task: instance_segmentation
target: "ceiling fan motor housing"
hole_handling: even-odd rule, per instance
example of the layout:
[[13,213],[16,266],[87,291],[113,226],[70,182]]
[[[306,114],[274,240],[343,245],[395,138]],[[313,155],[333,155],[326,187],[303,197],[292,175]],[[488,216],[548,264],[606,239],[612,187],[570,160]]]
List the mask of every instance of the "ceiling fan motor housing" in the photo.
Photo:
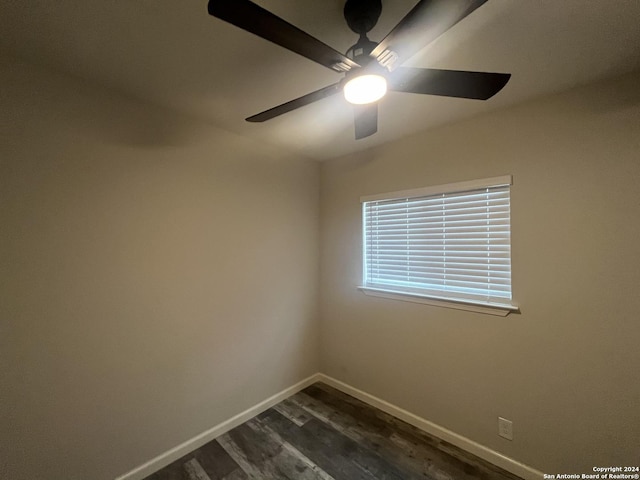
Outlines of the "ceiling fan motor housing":
[[362,67],[369,65],[374,60],[369,55],[377,45],[377,43],[370,40],[364,36],[359,39],[358,42],[349,48],[346,53],[346,56],[351,59],[357,63]]

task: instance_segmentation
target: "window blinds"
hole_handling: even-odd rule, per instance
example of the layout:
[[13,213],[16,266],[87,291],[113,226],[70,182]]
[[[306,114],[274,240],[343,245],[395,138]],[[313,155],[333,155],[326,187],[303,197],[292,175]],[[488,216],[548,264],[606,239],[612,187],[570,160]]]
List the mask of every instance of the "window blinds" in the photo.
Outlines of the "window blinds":
[[510,185],[500,185],[448,193],[442,193],[398,199],[390,193],[391,199],[379,199],[363,202],[364,238],[364,287],[463,301],[467,300],[485,304],[509,304],[511,299],[510,227]]

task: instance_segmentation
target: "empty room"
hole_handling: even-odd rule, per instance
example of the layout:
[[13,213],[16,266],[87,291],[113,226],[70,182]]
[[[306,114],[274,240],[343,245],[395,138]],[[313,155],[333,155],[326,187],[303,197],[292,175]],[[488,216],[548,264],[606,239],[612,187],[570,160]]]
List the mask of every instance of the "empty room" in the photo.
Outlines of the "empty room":
[[640,1],[636,0],[108,0],[0,1],[0,474],[1,480],[519,480],[638,480],[640,476],[640,222]]

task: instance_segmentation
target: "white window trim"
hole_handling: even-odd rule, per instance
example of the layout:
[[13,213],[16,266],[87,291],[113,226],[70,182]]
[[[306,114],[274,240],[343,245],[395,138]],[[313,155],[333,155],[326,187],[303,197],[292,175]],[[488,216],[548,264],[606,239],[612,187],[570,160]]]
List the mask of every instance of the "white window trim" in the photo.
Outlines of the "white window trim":
[[[392,289],[363,286],[356,287],[365,295],[395,300],[474,312],[504,317],[511,313],[520,313],[519,307],[514,303],[482,303],[471,300],[454,299],[433,295],[396,291]],[[360,203],[382,200],[390,200],[402,198],[410,198],[448,193],[462,192],[475,189],[513,185],[512,175],[505,175],[496,177],[447,184],[364,196],[360,197]]]
[[424,304],[428,305],[480,313],[504,317],[511,313],[519,313],[519,307],[513,304],[495,304],[477,303],[469,301],[417,294],[362,286],[356,287],[365,294],[371,296],[414,303]]

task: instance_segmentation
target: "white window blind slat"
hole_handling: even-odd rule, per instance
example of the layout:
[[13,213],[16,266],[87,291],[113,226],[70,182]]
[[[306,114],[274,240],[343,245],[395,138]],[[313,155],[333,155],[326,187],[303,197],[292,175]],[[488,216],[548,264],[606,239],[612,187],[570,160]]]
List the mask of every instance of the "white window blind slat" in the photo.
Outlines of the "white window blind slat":
[[[497,198],[502,199],[509,196],[506,192],[502,191],[484,192],[479,191],[476,193],[467,192],[443,194],[447,197],[438,196],[416,197],[411,198],[413,201],[409,208],[414,208],[418,207],[444,203],[452,204],[459,203],[486,202]],[[372,209],[377,209],[402,208],[406,207],[404,198],[392,200],[379,200],[377,205],[373,205],[376,202],[366,202],[372,204]]]
[[478,214],[482,215],[491,214],[499,214],[508,210],[502,205],[491,204],[481,205],[473,204],[468,206],[462,205],[450,206],[445,204],[441,204],[436,207],[429,209],[424,208],[408,210],[395,209],[386,211],[372,211],[372,215],[376,217],[372,219],[376,222],[383,221],[390,221],[407,218],[420,218],[439,217],[444,206],[449,208],[449,216],[453,218],[456,215],[465,215]]
[[[442,277],[445,283],[465,285],[485,285],[484,280],[472,275],[459,275],[448,272],[438,275],[424,275],[413,273],[405,273],[400,272],[396,273],[390,273],[390,275],[395,275],[400,274],[410,278],[417,279],[437,277]],[[506,285],[505,278],[495,278],[496,285]]]
[[[436,221],[429,223],[419,223],[406,220],[401,223],[386,224],[382,223],[366,230],[366,233],[374,237],[383,238],[401,235],[409,237],[424,234],[426,235],[443,234],[447,232],[473,233],[482,237],[486,237],[486,231],[501,232],[510,232],[509,219],[492,219],[486,216],[483,222],[475,221],[456,222],[456,221],[450,223],[446,222]],[[494,223],[487,224],[487,221]],[[407,226],[412,227],[407,230]],[[481,228],[482,232],[478,232]]]
[[[486,273],[487,269],[483,270],[479,268],[473,269],[452,269],[442,265],[438,267],[421,267],[417,268],[413,266],[396,266],[381,266],[373,271],[371,275],[378,275],[386,272],[393,273],[400,273],[407,274],[412,276],[446,275],[452,278],[467,278],[475,281],[478,274]],[[503,271],[497,271],[492,274],[498,282],[502,279],[510,280],[509,272]]]
[[[486,266],[488,265],[477,265],[469,264],[468,268],[457,268],[449,266],[446,267],[448,271],[458,273],[479,271],[480,272],[484,272],[490,267],[493,271],[493,275],[500,276],[504,275],[506,279],[510,277],[510,272],[506,266],[496,265]],[[412,266],[418,273],[422,269],[439,273],[444,272],[445,268],[444,263],[438,263],[430,262],[427,264],[423,264],[418,266],[414,265]],[[382,263],[377,267],[379,271],[386,270],[391,270],[399,268],[405,268],[396,264],[390,263]]]
[[410,213],[417,212],[431,212],[439,210],[444,204],[452,210],[471,209],[483,207],[487,206],[496,209],[503,205],[504,197],[489,198],[483,201],[459,201],[453,202],[441,201],[429,203],[425,203],[418,205],[409,205],[396,203],[392,205],[384,206],[376,206],[372,207],[372,212],[381,215],[393,215],[402,212]]
[[364,287],[402,291],[458,300],[470,300],[488,304],[511,301],[510,202],[510,185],[483,187],[468,191],[402,198],[389,194],[391,200],[379,199],[363,202],[364,239]]

